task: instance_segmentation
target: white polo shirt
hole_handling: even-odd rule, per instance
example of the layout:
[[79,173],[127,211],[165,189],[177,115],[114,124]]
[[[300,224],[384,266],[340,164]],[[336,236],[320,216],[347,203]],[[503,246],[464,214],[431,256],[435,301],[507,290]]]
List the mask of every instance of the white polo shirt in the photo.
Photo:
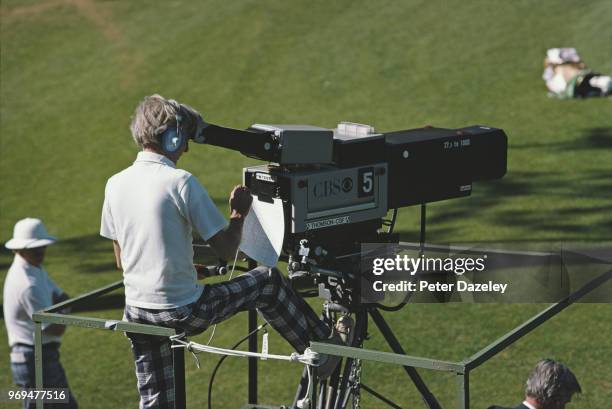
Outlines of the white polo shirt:
[[[17,253],[5,279],[3,295],[3,304],[4,318],[8,336],[8,341],[10,346],[20,343],[34,346],[34,323],[31,318],[33,313],[53,305],[53,298],[60,295],[64,292],[52,281],[44,269],[31,265]],[[43,333],[42,343],[61,342],[61,336],[54,336]],[[44,331],[51,323],[44,323],[42,327]]]
[[126,304],[137,307],[153,309],[171,309],[194,302],[200,297],[203,287],[197,283],[197,275],[193,265],[192,228],[206,241],[227,226],[227,222],[219,211],[203,186],[189,172],[175,168],[174,163],[164,156],[151,152],[140,152],[133,165],[110,178],[106,186],[100,234],[104,237],[117,241],[120,247],[126,298]]

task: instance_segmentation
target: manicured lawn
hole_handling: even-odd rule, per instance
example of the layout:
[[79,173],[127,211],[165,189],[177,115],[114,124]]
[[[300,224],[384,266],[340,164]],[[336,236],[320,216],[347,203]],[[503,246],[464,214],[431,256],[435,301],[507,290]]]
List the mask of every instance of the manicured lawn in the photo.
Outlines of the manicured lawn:
[[[543,56],[548,47],[576,46],[586,63],[598,71],[612,73],[611,47],[612,5],[606,1],[443,1],[233,2],[143,1],[3,1],[1,6],[0,113],[0,240],[9,240],[14,222],[26,216],[40,217],[62,241],[49,250],[45,266],[57,283],[73,296],[117,280],[110,243],[97,236],[105,179],[131,163],[136,152],[127,128],[134,108],[142,97],[155,92],[194,105],[210,122],[243,129],[253,123],[302,123],[330,127],[343,120],[370,124],[385,132],[430,124],[448,128],[480,123],[505,129],[509,139],[508,173],[503,180],[476,184],[472,197],[433,204],[428,208],[428,241],[435,243],[507,241],[512,242],[600,242],[612,239],[612,100],[562,101],[548,98],[541,77]],[[607,408],[612,400],[612,306],[604,304],[581,304],[572,307],[474,372],[472,379],[472,402],[475,409],[496,403],[514,407],[522,398],[522,386],[531,367],[542,357],[552,357],[567,363],[576,373],[585,393],[571,408]],[[464,359],[545,306],[541,305],[419,304],[387,316],[409,354],[457,360]],[[65,337],[61,357],[82,408],[138,407],[129,342],[121,334],[70,328]],[[181,166],[197,175],[224,212],[229,189],[241,181],[241,168],[256,162],[234,152],[192,144]],[[425,407],[399,368],[370,364],[364,368],[364,381],[407,407]],[[261,364],[261,402],[289,403],[302,367],[269,361]],[[240,407],[246,400],[246,360],[228,359],[217,377],[214,398],[216,408]],[[187,357],[188,407],[204,407],[209,376],[217,357],[202,356],[202,370]],[[454,407],[455,381],[451,375],[423,372],[424,377],[445,407]],[[243,313],[218,328],[214,345],[229,346],[246,333],[246,318]],[[418,240],[418,208],[401,209],[397,226],[405,242]],[[7,344],[1,341],[0,352],[0,390],[11,387]],[[86,315],[121,319],[121,296],[114,297],[104,310],[88,311]],[[271,334],[271,350],[280,354],[291,352],[277,334]],[[375,329],[366,347],[388,350]],[[7,271],[12,255],[2,249],[0,271]],[[363,408],[380,407],[365,396]],[[0,339],[6,337],[4,325],[0,325]],[[207,341],[207,333],[193,340]]]

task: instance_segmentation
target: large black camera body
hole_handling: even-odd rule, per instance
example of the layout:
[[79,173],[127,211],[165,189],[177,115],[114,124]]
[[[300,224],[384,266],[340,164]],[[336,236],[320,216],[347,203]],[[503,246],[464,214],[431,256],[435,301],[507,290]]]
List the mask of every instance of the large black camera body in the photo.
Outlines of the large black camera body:
[[[473,181],[503,178],[507,167],[507,137],[503,130],[479,125],[456,129],[447,129],[430,127],[378,133],[371,126],[341,122],[335,130],[305,125],[270,125],[254,124],[246,132],[209,125],[204,134],[208,143],[237,150],[248,156],[270,163],[244,168],[244,182],[258,201],[282,200],[285,230],[283,250],[288,257],[290,274],[303,270],[320,271],[316,275],[327,288],[333,271],[345,272],[344,279],[354,276],[359,267],[361,242],[397,242],[397,236],[387,234],[382,227],[388,210],[471,195]],[[353,285],[345,283],[342,295],[332,295],[346,298]]]
[[[284,125],[255,125],[250,129],[275,133],[281,150],[297,153],[288,159],[281,158],[279,164],[249,167],[244,170],[244,182],[260,200],[282,198],[286,210],[287,242],[295,242],[297,238],[307,237],[333,227],[381,219],[391,209],[470,195],[473,181],[502,178],[506,171],[507,137],[501,129],[479,126],[475,126],[454,130],[430,127],[386,133],[362,132],[343,133],[337,129],[333,130],[308,126]],[[292,147],[293,140],[304,141],[298,146]]]

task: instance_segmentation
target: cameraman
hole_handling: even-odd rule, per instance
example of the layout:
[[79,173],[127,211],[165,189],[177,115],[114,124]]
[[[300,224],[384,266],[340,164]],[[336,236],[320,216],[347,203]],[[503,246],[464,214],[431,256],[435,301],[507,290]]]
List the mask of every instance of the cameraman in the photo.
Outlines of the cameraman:
[[[134,140],[141,150],[132,166],[111,177],[106,184],[100,234],[113,241],[117,267],[123,270],[126,297],[125,318],[131,322],[153,324],[180,329],[188,335],[200,334],[211,325],[229,318],[237,312],[255,308],[298,351],[302,353],[312,340],[327,340],[332,332],[306,303],[292,291],[277,268],[259,267],[229,281],[202,286],[197,281],[197,273],[193,263],[192,230],[209,243],[219,257],[233,260],[239,246],[244,219],[250,209],[252,198],[247,188],[238,186],[231,191],[229,202],[231,212],[229,224],[223,217],[200,182],[189,172],[176,168],[176,163],[188,149],[188,140],[194,138],[205,126],[200,114],[188,106],[157,95],[145,97],[136,109],[130,128]],[[169,339],[129,334],[134,355],[141,408],[174,408],[174,389],[172,375],[172,357]],[[329,376],[339,359],[324,356],[319,370],[322,377]],[[334,335],[329,342],[339,343],[339,335]]]

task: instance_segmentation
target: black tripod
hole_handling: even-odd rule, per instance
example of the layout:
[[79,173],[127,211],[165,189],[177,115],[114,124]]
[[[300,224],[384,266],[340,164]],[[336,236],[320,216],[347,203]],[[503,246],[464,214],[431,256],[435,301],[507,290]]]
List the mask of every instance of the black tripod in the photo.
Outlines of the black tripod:
[[[360,369],[361,363],[354,359],[348,358],[343,360],[329,379],[318,383],[318,396],[316,409],[345,409],[351,399],[355,408],[359,407],[360,394],[362,390],[370,394],[390,407],[402,409],[399,405],[362,382],[360,378]],[[353,337],[350,347],[362,347],[364,342],[368,337],[368,322],[370,317],[392,350],[398,354],[406,354],[400,343],[377,307],[369,307],[365,306],[355,313],[355,324]],[[439,403],[414,367],[404,366],[405,371],[421,395],[425,403],[429,409],[442,409]],[[422,203],[420,215],[420,253],[424,254],[425,244],[426,220],[426,205]],[[308,375],[305,369],[298,387],[294,401],[291,407],[297,409],[297,403],[306,393],[308,381]],[[341,308],[328,308],[325,312],[325,317],[333,329],[336,319],[336,314]],[[391,233],[395,222],[396,212],[394,212],[392,223],[388,233]],[[392,311],[400,309],[405,305],[405,301]]]
[[[360,378],[360,361],[355,359],[347,358],[342,360],[328,380],[319,382],[313,386],[318,389],[316,409],[345,409],[351,400],[355,408],[359,407],[360,392],[365,391],[394,409],[402,407],[362,382]],[[355,325],[350,347],[361,347],[368,336],[368,325],[370,317],[392,350],[398,354],[406,354],[400,343],[380,312],[378,307],[363,305],[355,313]],[[442,409],[439,403],[414,367],[404,366],[405,371],[421,395],[424,401],[429,409]],[[250,404],[257,404],[257,358],[249,358],[249,379],[248,400]],[[308,381],[308,375],[306,367],[302,374],[291,409],[298,409],[297,402],[306,396]],[[249,351],[257,351],[257,335],[252,331],[257,325],[257,313],[249,310],[249,330],[252,334],[249,338]],[[333,329],[338,313],[348,312],[343,306],[331,304],[333,306],[324,310],[324,318]],[[426,205],[422,203],[420,215],[420,253],[423,254],[425,248],[426,214]],[[389,236],[393,231],[397,213],[396,209],[387,232]],[[388,310],[400,310],[407,301],[403,303]],[[255,263],[251,261],[249,267],[254,269]]]
[[[317,386],[317,409],[345,409],[351,400],[355,407],[358,407],[361,391],[367,392],[393,409],[402,407],[362,382],[360,378],[361,363],[357,360],[349,358],[343,360],[328,380],[319,382]],[[354,335],[350,347],[361,347],[368,336],[368,322],[370,317],[394,353],[405,354],[404,350],[377,307],[360,309],[355,315]],[[431,409],[441,409],[440,404],[419,375],[415,368],[406,366],[404,370],[420,393],[427,406]],[[297,402],[305,396],[308,380],[305,369],[296,393],[292,408],[297,408]]]

